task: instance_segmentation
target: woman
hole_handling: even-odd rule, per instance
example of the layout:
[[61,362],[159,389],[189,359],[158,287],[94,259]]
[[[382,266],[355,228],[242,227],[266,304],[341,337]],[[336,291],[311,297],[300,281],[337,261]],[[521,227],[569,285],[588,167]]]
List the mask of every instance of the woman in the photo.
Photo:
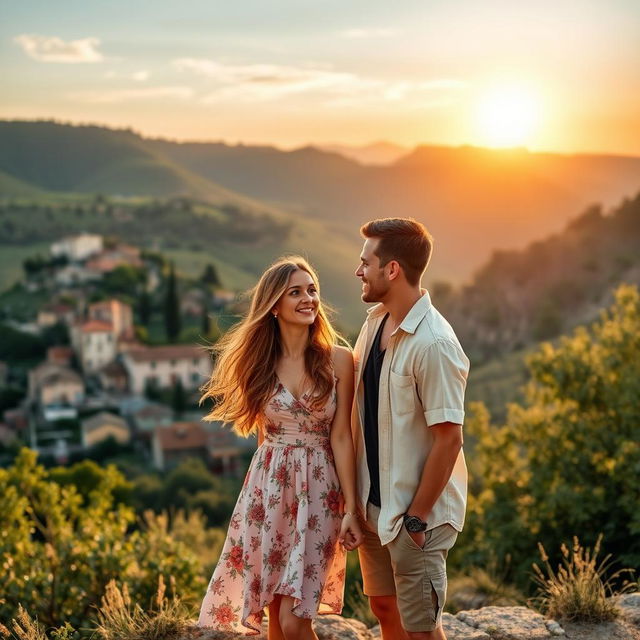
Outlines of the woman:
[[350,350],[336,344],[338,337],[328,321],[320,302],[317,276],[308,263],[298,256],[279,260],[264,273],[254,291],[248,316],[225,335],[215,348],[218,361],[201,399],[211,398],[216,404],[206,419],[233,423],[240,434],[247,436],[257,429],[259,446],[253,458],[229,525],[228,535],[201,608],[199,626],[257,634],[265,606],[269,612],[268,640],[318,639],[312,629],[312,618],[318,613],[341,613],[344,587],[345,551],[356,548],[363,539],[355,512],[355,485],[354,456],[350,430],[350,414],[353,392],[353,360]]

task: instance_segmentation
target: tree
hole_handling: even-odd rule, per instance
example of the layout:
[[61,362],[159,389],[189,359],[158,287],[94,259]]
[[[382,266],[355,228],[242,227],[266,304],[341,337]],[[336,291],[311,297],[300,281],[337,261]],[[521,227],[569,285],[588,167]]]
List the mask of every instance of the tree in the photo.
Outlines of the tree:
[[179,377],[175,382],[173,386],[172,395],[172,407],[176,417],[178,417],[185,411],[187,404],[187,398],[182,382]]
[[202,324],[201,326],[203,335],[208,336],[211,330],[211,320],[208,309],[207,304],[205,299],[202,306]]
[[69,328],[64,322],[59,321],[54,324],[44,328],[41,333],[41,336],[46,346],[69,345],[70,341]]
[[136,267],[129,265],[119,265],[112,271],[106,274],[103,280],[103,289],[110,294],[123,294],[135,299],[138,295],[139,289],[146,281],[146,273],[143,267]]
[[167,338],[171,342],[175,342],[180,333],[181,327],[180,307],[175,272],[173,263],[171,263],[167,283],[167,287],[165,301],[165,325]]
[[215,288],[221,287],[221,283],[216,267],[212,263],[208,263],[205,268],[202,274],[200,279],[203,283],[211,286]]
[[34,257],[29,257],[23,260],[23,269],[28,279],[37,274],[47,267],[47,261],[39,254]]
[[510,405],[506,424],[501,427],[491,426],[484,407],[475,407],[465,429],[478,441],[470,465],[473,482],[470,502],[466,557],[470,563],[486,560],[493,552],[501,558],[511,554],[519,576],[525,575],[536,557],[536,544],[539,540],[549,550],[578,534],[583,544],[592,546],[602,531],[606,551],[627,565],[640,568],[640,517],[638,483],[640,464],[640,404],[638,400],[638,385],[640,381],[640,294],[635,287],[621,286],[615,294],[615,303],[589,328],[578,328],[571,337],[563,337],[557,346],[545,343],[528,361],[532,380],[526,389],[524,405]]
[[21,363],[26,360],[35,359],[42,359],[45,355],[46,345],[41,337],[17,330],[7,325],[0,324],[0,360],[5,360],[9,362]]
[[140,293],[138,300],[138,312],[141,324],[147,326],[151,318],[152,310],[151,297],[149,293],[145,288]]

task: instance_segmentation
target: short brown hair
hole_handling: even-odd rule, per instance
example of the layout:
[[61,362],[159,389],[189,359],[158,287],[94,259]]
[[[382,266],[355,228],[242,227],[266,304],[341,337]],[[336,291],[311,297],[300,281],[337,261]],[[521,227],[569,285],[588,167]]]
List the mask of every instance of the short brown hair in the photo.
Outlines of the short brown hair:
[[424,225],[411,218],[382,218],[367,222],[360,229],[361,234],[366,238],[380,238],[378,246],[375,252],[380,261],[380,266],[384,267],[389,261],[394,260],[400,264],[410,285],[417,285],[429,262],[433,246],[433,238]]

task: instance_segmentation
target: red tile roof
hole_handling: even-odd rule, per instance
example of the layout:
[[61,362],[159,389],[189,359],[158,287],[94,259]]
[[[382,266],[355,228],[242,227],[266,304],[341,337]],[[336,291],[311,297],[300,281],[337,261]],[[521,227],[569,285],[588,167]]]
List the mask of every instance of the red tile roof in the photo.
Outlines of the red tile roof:
[[113,326],[109,323],[95,320],[91,320],[80,325],[81,330],[83,333],[104,332],[113,332]]
[[150,347],[134,350],[127,352],[128,357],[137,362],[158,361],[163,360],[205,358],[209,360],[210,356],[207,350],[203,347],[192,345],[169,345],[165,346]]
[[157,427],[155,431],[155,436],[159,439],[162,450],[181,450],[188,449],[205,448],[207,444],[208,435],[202,425],[196,422],[176,422],[169,426],[161,427]]

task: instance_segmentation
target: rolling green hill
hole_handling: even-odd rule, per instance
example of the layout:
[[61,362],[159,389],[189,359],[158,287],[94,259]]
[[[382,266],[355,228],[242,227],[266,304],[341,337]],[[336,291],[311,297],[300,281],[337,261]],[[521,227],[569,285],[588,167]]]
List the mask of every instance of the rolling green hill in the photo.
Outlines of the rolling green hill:
[[0,194],[11,197],[40,197],[44,196],[46,192],[39,188],[24,181],[0,171]]
[[[275,209],[248,197],[234,192],[188,170],[156,152],[138,135],[128,130],[115,130],[92,126],[63,125],[51,122],[14,122],[0,121],[0,172],[24,185],[23,192],[28,187],[53,192],[155,197],[186,196],[204,199],[215,204],[233,204],[246,208],[265,211]],[[9,183],[5,192],[0,182],[0,194],[17,195],[15,186]]]
[[295,213],[292,224],[304,219],[332,226],[331,234],[357,238],[357,229],[363,221],[380,216],[410,215],[424,222],[438,242],[430,270],[431,278],[465,282],[496,248],[521,249],[534,239],[560,231],[570,219],[596,202],[607,208],[640,189],[640,158],[608,156],[531,153],[525,150],[496,150],[423,146],[388,166],[364,166],[341,155],[311,147],[286,152],[269,146],[228,145],[221,143],[185,143],[143,138],[131,131],[43,122],[0,121],[0,171],[29,185],[50,191],[163,197],[185,195],[218,204],[233,203],[243,208]]

